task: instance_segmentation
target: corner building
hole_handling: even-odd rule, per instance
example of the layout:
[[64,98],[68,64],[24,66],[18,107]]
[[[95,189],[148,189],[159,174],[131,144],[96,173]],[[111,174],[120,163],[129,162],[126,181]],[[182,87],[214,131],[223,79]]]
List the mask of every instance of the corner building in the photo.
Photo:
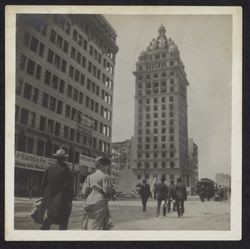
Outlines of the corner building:
[[141,181],[144,177],[151,180],[157,175],[158,179],[165,174],[168,184],[171,179],[176,179],[179,175],[188,186],[189,184],[188,155],[188,131],[187,108],[187,86],[189,85],[178,48],[171,38],[167,38],[165,26],[161,25],[158,31],[158,37],[152,40],[146,50],[141,53],[136,64],[135,78],[135,126],[134,130],[135,140],[135,155],[133,168],[138,180]]
[[43,171],[53,162],[52,155],[59,147],[63,147],[69,155],[69,164],[75,175],[75,183],[76,193],[80,182],[84,182],[89,167],[88,162],[93,163],[94,158],[100,155],[110,155],[113,95],[115,56],[118,50],[116,43],[116,32],[102,15],[62,15],[18,14],[17,19],[16,48],[16,100],[15,123],[15,149],[16,153],[15,164],[15,194],[24,195],[31,192],[38,194]]

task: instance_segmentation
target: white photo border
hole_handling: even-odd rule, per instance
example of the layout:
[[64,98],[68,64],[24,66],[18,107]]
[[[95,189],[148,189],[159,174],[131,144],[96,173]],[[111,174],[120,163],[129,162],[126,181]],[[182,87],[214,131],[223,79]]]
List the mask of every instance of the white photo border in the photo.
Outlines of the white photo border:
[[[137,241],[156,240],[160,241],[175,240],[241,240],[242,234],[242,153],[242,7],[212,7],[190,6],[83,6],[22,6],[18,6],[6,6],[5,11],[5,95],[6,98],[5,115],[5,240],[10,241],[94,241],[100,240],[117,241],[122,240]],[[28,13],[51,14],[55,13],[68,14],[112,14],[145,15],[150,14],[161,15],[165,14],[172,15],[200,15],[204,14],[223,15],[232,15],[233,19],[232,76],[232,106],[231,155],[231,174],[232,178],[231,189],[231,211],[230,224],[231,229],[228,231],[168,231],[136,231],[132,230],[126,231],[85,231],[81,230],[73,231],[48,231],[14,230],[14,148],[15,120],[14,116],[15,108],[15,94],[16,50],[16,14],[26,14]]]

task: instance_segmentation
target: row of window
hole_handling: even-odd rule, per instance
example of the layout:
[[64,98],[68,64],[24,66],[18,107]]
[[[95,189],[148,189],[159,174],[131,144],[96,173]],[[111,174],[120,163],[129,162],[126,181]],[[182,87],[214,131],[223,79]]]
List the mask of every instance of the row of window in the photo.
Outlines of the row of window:
[[16,89],[16,94],[20,96],[22,96],[26,99],[32,101],[34,103],[38,103],[39,91],[39,89],[35,87],[33,87],[29,84],[26,82],[24,83],[22,79],[18,78],[17,80]]
[[72,46],[71,49],[71,58],[74,60],[80,65],[84,68],[86,68],[86,61],[87,61],[85,56],[83,55]]
[[[82,47],[86,50],[87,50],[87,42],[74,28],[73,33],[73,39],[78,45]],[[89,53],[94,59],[100,63],[101,63],[101,54],[97,52],[97,50],[91,45],[90,44]],[[110,59],[114,60],[114,55],[111,51],[110,49],[106,48],[106,54]]]
[[28,58],[24,55],[22,53],[20,57],[19,68],[24,71],[28,74],[35,77],[35,78],[39,80],[41,79],[42,69],[41,65],[40,65],[36,63],[32,60]]
[[63,37],[56,33],[57,32],[53,29],[51,29],[50,34],[50,38],[49,38],[51,42],[64,52],[66,54],[68,53],[69,45],[69,44],[65,39],[64,41]]
[[[154,104],[155,104],[159,103],[157,102],[160,101],[160,98],[156,98],[158,97],[154,98],[147,98],[145,99],[146,103],[146,104],[150,104],[151,103],[151,99]],[[169,102],[173,102],[174,100],[174,96],[170,96],[168,97],[169,101]],[[139,99],[139,105],[140,105],[144,104],[144,99]],[[166,97],[161,97],[161,102],[164,103],[166,102]]]
[[171,78],[169,79],[165,81],[165,80],[160,82],[160,85],[158,81],[151,82],[147,82],[144,84],[142,82],[138,82],[137,85],[138,89],[142,89],[144,85],[147,90],[148,89],[153,88],[158,88],[160,86],[162,88],[166,88],[168,83],[169,85],[173,86],[175,83],[175,79],[173,78]]
[[[22,96],[28,100],[32,101],[34,103],[38,103],[39,93],[39,89],[35,87],[26,82],[24,83],[22,79],[18,78],[17,83],[16,90],[16,94]],[[62,114],[63,106],[63,102],[60,100],[58,100],[52,96],[49,96],[48,94],[44,92],[42,96],[42,100],[41,105],[45,108],[49,108],[49,110],[56,112],[59,114]],[[67,96],[80,103],[81,104],[83,104],[83,93],[74,88],[70,85],[68,85]],[[94,111],[99,114],[99,104],[87,96],[86,99],[86,107],[88,107],[93,111]],[[102,106],[101,107],[100,115],[106,119],[110,121],[112,117],[111,116],[111,111],[106,108]],[[72,120],[76,120],[75,114],[79,112],[77,112],[75,108],[72,108],[72,115],[68,114],[70,113],[70,108],[66,108],[65,116],[69,118],[70,116]],[[64,91],[64,81],[61,81],[59,87],[60,91]],[[53,79],[53,85],[56,90],[57,88],[57,83],[55,86],[55,83]],[[44,77],[47,78],[49,77]],[[54,74],[53,77],[54,78]]]
[[[166,111],[166,104],[161,104],[160,106],[156,105],[152,106],[148,105],[147,104],[145,108],[141,107],[143,106],[139,106],[138,111],[140,113],[141,113],[145,110],[147,112],[154,111],[154,112],[163,111],[163,112]],[[170,105],[169,103],[169,116],[172,117],[174,116],[174,111],[173,113],[174,107],[175,106],[171,103]],[[160,111],[159,109],[158,107],[160,107]]]
[[[39,64],[36,64],[33,60],[29,59],[24,55],[22,54],[20,58],[20,69],[21,69],[25,71],[29,74],[36,77],[39,81],[40,78],[41,80],[42,68]],[[51,73],[50,71],[46,70],[45,73],[44,82],[48,85],[52,84],[51,85],[53,88],[57,90],[59,86],[59,91],[63,94],[66,82],[61,79],[57,76]],[[78,101],[81,105],[83,102],[83,93],[74,88],[70,85],[68,85],[67,96],[72,98],[76,101]],[[104,101],[110,105],[112,105],[112,96],[103,90],[102,89],[101,96]],[[90,90],[90,84],[91,82],[92,89],[99,97],[99,87],[95,83],[88,80],[87,87],[88,90]],[[17,91],[20,91],[22,87],[21,83],[20,85],[20,80],[18,80]],[[93,111],[98,112],[98,107],[94,108],[93,109],[91,104],[89,108]],[[84,84],[84,78],[85,78],[83,74],[81,74],[81,83]],[[89,107],[89,101],[86,97],[86,106]],[[99,103],[95,103],[96,107]],[[95,100],[91,100],[92,103]],[[29,91],[27,93],[29,96]]]
[[[43,43],[33,36],[31,36],[28,32],[24,32],[24,45],[34,52],[40,54],[38,55],[43,56],[45,47]],[[69,43],[65,40],[52,29],[51,30],[50,41],[65,52],[66,54],[68,51]],[[84,56],[73,47],[71,49],[71,56],[78,64],[82,65],[82,67],[86,68],[86,57]],[[77,81],[80,81],[81,85],[84,85],[84,75],[77,70],[72,66],[70,64],[69,72],[69,76]],[[59,55],[54,55],[50,49],[48,53],[48,58],[49,62],[55,65],[58,69],[60,68],[61,58],[57,56]],[[88,71],[94,75],[99,80],[101,76],[101,72],[93,63],[89,62],[88,67]],[[112,82],[108,77],[103,74],[103,82],[107,87],[112,89]],[[62,58],[62,62],[61,69],[64,73],[66,69],[66,65],[63,59]]]
[[160,54],[156,54],[148,56],[144,57],[146,56],[140,56],[139,59],[140,61],[151,60],[165,59],[166,58],[168,54],[166,53],[162,53]]
[[[144,153],[144,152],[140,151],[137,152],[137,157],[138,159],[143,157]],[[163,151],[161,151],[161,156],[162,158],[166,158],[167,156],[167,151],[165,150]],[[175,152],[174,151],[170,151],[169,153],[169,157],[172,158],[174,158],[175,154]],[[146,158],[150,158],[151,152],[148,152],[149,151],[145,152],[145,157]],[[154,152],[151,153],[153,153],[153,157],[156,158],[158,158],[158,151],[154,151]]]
[[[151,133],[148,131],[150,126],[154,126],[155,129],[158,125],[159,125],[158,120],[152,120],[152,123],[151,120],[146,120],[146,126],[145,124],[146,128],[146,134],[147,134]],[[138,122],[138,128],[139,126],[138,133],[140,135],[142,134],[142,130],[141,128],[144,124],[145,122],[142,122],[140,119]],[[166,120],[164,119],[165,120],[161,120],[161,126],[166,126]],[[174,128],[172,127],[170,127],[169,130],[170,133],[173,133],[174,132]],[[174,121],[169,121],[171,126],[174,125]],[[173,118],[173,115],[170,117]],[[173,114],[172,112],[171,114]]]
[[[158,147],[159,145],[155,143],[159,141],[155,141],[154,140],[155,144],[146,144],[142,143],[138,144],[137,149],[138,151],[139,149],[139,151],[144,149],[146,150],[155,149],[153,150],[158,149],[159,149]],[[169,149],[174,150],[175,148],[174,143],[170,143],[169,148]],[[165,142],[167,141],[163,141],[163,143],[161,145],[161,149],[166,149],[166,144]]]
[[65,73],[66,73],[67,67],[67,62],[63,59],[57,54],[50,49],[48,51],[47,61],[51,64],[53,65],[58,69]]
[[[88,143],[88,136],[81,136],[77,130],[69,127],[65,125],[63,127],[60,123],[55,121],[49,118],[42,116],[41,115],[39,119],[37,114],[25,108],[21,108],[16,104],[15,116],[16,122],[19,122],[24,125],[28,126],[32,128],[36,128],[38,127],[40,131],[45,132],[48,134],[63,138],[72,142],[76,142],[83,145],[92,147],[97,150],[97,139],[93,137],[93,141]],[[100,124],[100,132],[104,135],[111,136],[111,128],[101,123]],[[109,147],[105,141],[99,140],[99,149],[104,152],[108,152],[110,148]]]
[[[151,113],[146,113],[146,117],[145,115],[146,120],[151,119],[151,118],[156,119],[160,118],[160,114],[159,116],[157,112],[154,112],[152,117],[150,114]],[[143,123],[141,123],[143,118],[142,112],[139,112],[138,117],[138,119],[140,123],[139,125]],[[161,114],[161,118],[166,118],[166,112],[162,112]],[[172,125],[174,124],[174,120],[172,119],[171,118],[169,124]]]
[[[161,156],[161,158],[166,158],[167,156],[167,155],[166,151],[162,151],[160,155],[159,153],[158,155],[158,152],[156,151],[151,154],[150,152],[146,152],[145,154],[145,158],[151,158],[151,155],[153,155],[153,158],[158,158],[159,155]],[[169,155],[170,158],[174,158],[175,154],[174,152],[170,152]],[[142,153],[138,153],[137,156],[137,158],[142,158]]]
[[[78,18],[71,17],[71,19],[73,19],[74,23],[78,25],[83,32],[88,35],[88,39],[89,38],[99,47],[100,47],[109,58],[114,60],[115,59],[114,55],[109,47],[106,42],[104,42],[102,38],[100,36],[100,32],[99,32],[96,30],[90,28],[82,19]],[[81,36],[75,29],[73,32],[73,37],[74,41],[78,43],[81,47]],[[106,33],[111,40],[114,41],[115,41],[113,37],[110,35]]]
[[138,69],[139,71],[151,69],[155,69],[164,68],[176,65],[178,65],[178,61],[176,59],[175,61],[171,60],[172,61],[168,61],[164,63],[146,63],[142,65],[140,64],[138,67]]
[[[146,136],[143,140],[143,137],[142,136],[138,136],[137,141],[138,139],[138,143],[142,143],[142,142],[144,139],[146,143],[148,143],[152,141],[154,142],[158,142],[158,137],[160,136],[154,136],[151,138],[150,136]],[[160,140],[163,142],[167,141],[166,140],[166,135],[162,135]],[[169,137],[173,138],[172,136]],[[156,132],[155,134],[157,134]],[[171,139],[170,141],[172,141]]]
[[90,44],[89,54],[97,61],[101,64],[102,58],[100,53],[91,45]]
[[144,74],[140,74],[137,76],[138,80],[148,79],[162,77],[173,76],[175,75],[174,71],[171,71],[168,73],[164,71],[160,73]]
[[[44,92],[42,96],[42,101],[41,105],[45,108],[49,109],[49,110],[57,113],[58,114],[62,114],[63,110],[63,103],[61,100],[57,100],[55,97],[51,96]],[[23,95],[26,99],[31,100],[31,98],[34,103],[38,103],[37,102],[39,91],[37,88],[33,88],[30,84],[26,83],[25,84],[23,94]],[[66,106],[65,113],[65,117],[71,119],[71,120],[81,122],[81,112],[76,110],[76,109],[67,104]],[[105,125],[100,122],[100,128],[99,132],[106,136],[110,137],[111,135],[111,127]],[[28,123],[29,114],[25,108],[21,113],[21,118],[20,122],[25,125],[28,125],[27,121]],[[101,114],[104,118],[112,120],[111,119],[111,112],[103,107],[102,106]],[[98,130],[98,121],[92,118],[93,119],[94,127],[93,127],[97,132]],[[35,113],[31,113],[32,119],[32,127],[36,127],[34,126],[35,118],[36,118]],[[18,109],[15,115],[19,115],[19,106]],[[17,120],[18,122],[18,116],[16,116]]]
[[144,163],[142,162],[138,162],[137,164],[137,168],[139,168],[137,169],[144,168],[148,169],[154,167],[152,168],[157,168],[159,167],[164,168],[168,167],[173,168],[175,167],[175,163],[174,161],[170,161],[168,165],[168,162],[165,161],[159,162],[156,161],[152,163],[148,161],[145,162]]
[[[174,86],[171,86],[167,88],[160,88],[162,89],[157,88],[151,89],[153,90],[149,89],[145,89],[145,93],[143,94],[148,95],[153,95],[161,93],[174,93],[175,91],[175,90]],[[144,91],[141,90],[137,90],[137,94],[138,96],[142,96]]]

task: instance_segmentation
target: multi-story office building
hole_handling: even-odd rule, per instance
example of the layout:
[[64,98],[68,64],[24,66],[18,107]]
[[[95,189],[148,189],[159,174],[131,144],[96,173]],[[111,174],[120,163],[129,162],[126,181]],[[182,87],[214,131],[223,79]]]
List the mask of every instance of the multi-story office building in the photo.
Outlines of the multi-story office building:
[[[16,47],[16,107],[15,118],[16,122],[15,139],[16,158],[15,169],[15,190],[17,195],[32,191],[37,192],[41,181],[42,173],[51,162],[52,155],[61,145],[69,155],[69,163],[74,172],[78,172],[81,165],[81,154],[92,158],[104,154],[110,155],[112,120],[113,82],[114,76],[115,56],[118,50],[116,43],[116,32],[102,15],[54,15],[20,14],[17,18]],[[82,166],[89,166],[84,164],[89,161],[85,159]]]
[[179,175],[188,186],[189,184],[188,155],[188,131],[187,108],[187,86],[189,85],[179,51],[173,40],[167,37],[165,28],[162,24],[158,31],[158,37],[152,40],[146,50],[141,53],[136,64],[135,78],[135,127],[134,131],[135,139],[135,148],[136,152],[133,167],[139,181],[144,177],[152,180],[154,176],[161,177],[161,175],[166,175],[167,181],[171,179],[176,179]]
[[195,194],[197,192],[198,174],[198,146],[194,143],[193,139],[188,139],[188,153],[189,161],[190,179],[190,190],[191,194]]

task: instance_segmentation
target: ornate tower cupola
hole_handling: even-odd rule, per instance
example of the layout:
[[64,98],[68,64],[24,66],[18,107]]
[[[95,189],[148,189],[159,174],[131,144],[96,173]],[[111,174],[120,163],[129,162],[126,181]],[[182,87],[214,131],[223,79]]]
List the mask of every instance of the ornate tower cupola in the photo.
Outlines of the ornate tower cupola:
[[165,37],[166,36],[165,33],[166,35],[166,30],[164,26],[163,27],[162,23],[158,30],[159,37]]

